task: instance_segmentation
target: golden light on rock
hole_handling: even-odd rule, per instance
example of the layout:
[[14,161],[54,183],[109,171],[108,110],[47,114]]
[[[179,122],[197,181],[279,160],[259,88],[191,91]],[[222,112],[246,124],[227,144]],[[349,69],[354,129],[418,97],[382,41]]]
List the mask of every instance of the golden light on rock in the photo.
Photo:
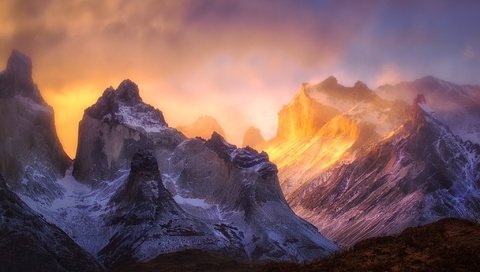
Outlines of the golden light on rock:
[[282,185],[285,193],[289,194],[302,185],[302,181],[304,182],[324,171],[337,162],[348,157],[348,150],[359,140],[360,128],[356,121],[330,107],[321,104],[309,96],[304,85],[294,99],[279,112],[279,125],[277,135],[273,140],[255,147],[268,153],[270,160],[274,162],[280,170],[279,174]]

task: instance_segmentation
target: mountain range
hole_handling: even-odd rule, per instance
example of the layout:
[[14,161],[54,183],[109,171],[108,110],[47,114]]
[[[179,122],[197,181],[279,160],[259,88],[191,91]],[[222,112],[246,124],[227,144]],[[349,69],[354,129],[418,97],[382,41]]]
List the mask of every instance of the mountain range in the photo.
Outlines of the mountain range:
[[[352,87],[346,87],[338,83],[335,78],[331,77],[316,85],[304,84],[293,100],[280,111],[277,137],[257,147],[266,151],[279,168],[280,183],[288,202],[296,213],[318,227],[325,236],[342,246],[350,246],[361,240],[371,237],[395,234],[406,228],[424,224],[448,217],[462,218],[477,221],[480,217],[480,146],[459,136],[459,130],[452,129],[447,125],[452,116],[461,116],[465,110],[469,113],[464,120],[474,123],[480,118],[473,117],[480,106],[473,97],[466,108],[459,108],[465,97],[479,95],[475,86],[465,86],[466,90],[459,90],[460,86],[428,77],[409,83],[401,83],[397,86],[382,86],[375,92],[359,81]],[[386,90],[402,93],[406,85],[414,95],[411,106],[402,100],[389,100],[381,95]],[[435,102],[438,97],[458,104],[459,112],[436,111],[440,105]],[[433,105],[429,101],[430,96],[435,97]],[[410,86],[423,86],[416,89]],[[426,90],[424,95],[420,90]]]
[[[8,60],[6,69],[0,75],[0,170],[0,263],[5,271],[127,271],[166,266],[173,269],[198,269],[197,260],[204,260],[209,268],[245,271],[267,269],[266,263],[301,263],[315,261],[352,246],[363,254],[379,245],[390,250],[412,238],[371,238],[392,235],[427,224],[447,224],[439,220],[450,217],[480,221],[480,149],[478,137],[480,130],[480,87],[455,84],[431,77],[372,89],[358,80],[352,87],[343,86],[332,76],[317,84],[303,84],[297,94],[278,114],[278,131],[273,139],[265,140],[257,128],[247,129],[241,149],[227,142],[225,134],[213,117],[202,117],[190,126],[171,128],[161,111],[143,101],[138,86],[127,78],[116,88],[108,87],[93,105],[87,108],[79,124],[77,152],[73,160],[66,155],[56,133],[53,109],[46,103],[32,78],[32,62],[28,56],[14,49]],[[444,239],[446,247],[451,240]]]
[[[152,260],[163,254],[185,250],[200,250],[207,253],[229,256],[239,261],[290,261],[301,262],[328,255],[339,248],[323,237],[312,225],[295,215],[286,202],[279,185],[276,166],[270,162],[267,155],[250,148],[239,148],[226,142],[220,134],[214,132],[210,139],[188,138],[178,131],[168,126],[161,111],[143,102],[136,84],[126,79],[116,89],[108,87],[95,104],[86,109],[79,126],[79,139],[76,157],[73,163],[66,157],[55,133],[52,110],[41,97],[31,78],[32,61],[26,56],[14,50],[2,75],[2,103],[8,106],[8,122],[2,122],[2,140],[0,147],[2,151],[12,147],[11,141],[15,140],[15,152],[2,152],[2,174],[6,176],[6,185],[2,190],[13,196],[18,195],[14,200],[46,227],[37,229],[38,235],[46,235],[55,231],[59,233],[59,246],[69,247],[79,252],[79,260],[94,268],[102,267],[109,270],[124,265]],[[36,239],[33,246],[43,248],[52,243],[51,239]],[[35,266],[27,260],[24,264],[11,265],[13,271],[21,270],[21,265]],[[50,271],[70,270],[64,266],[52,266]],[[49,251],[58,260],[63,250]],[[15,227],[10,221],[2,221],[2,227]],[[13,252],[11,257],[16,259],[21,252]]]

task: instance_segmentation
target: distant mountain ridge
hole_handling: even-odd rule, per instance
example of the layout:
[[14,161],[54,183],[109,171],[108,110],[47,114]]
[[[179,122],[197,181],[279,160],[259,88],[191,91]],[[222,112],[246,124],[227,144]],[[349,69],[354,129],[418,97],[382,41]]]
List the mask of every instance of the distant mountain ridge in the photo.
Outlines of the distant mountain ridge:
[[211,136],[213,132],[220,134],[225,139],[226,135],[223,129],[215,118],[211,116],[205,115],[206,116],[201,116],[196,119],[192,124],[181,126],[176,127],[176,129],[183,133],[186,136],[190,138],[199,137],[207,139]]
[[[108,87],[94,105],[86,109],[79,125],[79,139],[76,157],[73,163],[63,150],[55,131],[52,109],[45,102],[33,81],[31,60],[19,51],[13,51],[5,71],[0,74],[0,175],[0,226],[2,230],[0,264],[13,271],[37,269],[41,271],[84,271],[119,270],[160,264],[166,260],[189,253],[232,267],[250,269],[249,265],[270,262],[304,262],[328,256],[343,246],[348,247],[365,238],[399,233],[406,228],[425,224],[447,217],[465,218],[476,222],[480,216],[480,146],[469,139],[477,134],[476,117],[478,92],[476,87],[455,85],[433,78],[426,78],[393,89],[387,86],[374,91],[361,81],[350,87],[343,86],[332,76],[318,84],[303,84],[294,99],[280,110],[277,137],[264,142],[259,131],[252,128],[246,147],[240,148],[229,143],[217,128],[209,135],[190,138],[167,124],[162,112],[142,100],[138,86],[131,80],[123,80],[117,88]],[[412,106],[401,100],[387,99],[382,90],[394,93],[402,88],[416,97]],[[446,97],[454,112],[442,111],[441,102]],[[22,251],[16,250],[11,246],[19,241]],[[33,257],[21,263],[15,261],[25,259],[25,252]],[[455,123],[464,113],[467,117]]]
[[381,86],[375,91],[380,95],[386,98],[403,100],[407,102],[412,101],[417,94],[422,94],[429,100],[429,105],[441,121],[448,125],[452,131],[466,141],[470,141],[480,145],[480,86],[476,85],[461,85],[453,83],[430,76],[411,81],[405,81],[395,85],[387,85]]
[[[342,245],[348,246],[364,238],[395,233],[407,227],[431,222],[446,217],[454,217],[476,220],[480,217],[480,178],[477,174],[480,170],[479,146],[463,140],[441,121],[448,115],[441,115],[431,105],[428,91],[425,95],[417,94],[414,105],[410,106],[400,100],[389,100],[381,97],[359,81],[352,87],[341,86],[333,76],[318,84],[304,84],[299,93],[279,112],[279,127],[288,130],[290,122],[309,131],[296,138],[281,137],[282,133],[277,133],[277,137],[257,147],[266,151],[279,168],[280,183],[287,200],[296,213],[316,225],[324,235]],[[475,96],[475,92],[449,88],[454,98],[462,94],[466,97]],[[316,111],[326,121],[320,122],[311,122],[312,118],[308,114]],[[433,81],[443,86],[449,85],[445,82],[433,78],[421,79],[429,84]],[[285,119],[284,108],[291,108],[290,117]],[[335,109],[324,111],[325,106]]]

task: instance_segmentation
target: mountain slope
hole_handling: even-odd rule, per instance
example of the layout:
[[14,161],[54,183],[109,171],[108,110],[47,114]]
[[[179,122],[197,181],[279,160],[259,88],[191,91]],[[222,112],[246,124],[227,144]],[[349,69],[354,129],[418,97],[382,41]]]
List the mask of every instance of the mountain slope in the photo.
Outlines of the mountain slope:
[[408,227],[431,222],[446,217],[455,217],[476,220],[480,217],[480,147],[464,142],[434,117],[424,102],[424,97],[418,96],[410,120],[389,137],[383,140],[352,162],[334,168],[312,180],[294,194],[291,205],[298,214],[312,222],[329,238],[347,246],[365,238],[396,233]]
[[12,192],[8,188],[3,178],[0,175],[0,262],[1,270],[6,272],[37,271],[103,271],[100,265],[87,253],[82,249],[61,230],[34,212]]
[[187,248],[196,248],[208,251],[213,249],[221,250],[223,246],[219,244],[213,230],[206,224],[190,215],[181,209],[163,185],[156,159],[151,152],[144,150],[135,154],[132,159],[131,168],[127,181],[111,198],[109,211],[106,215],[106,224],[116,230],[107,244],[98,254],[101,261],[108,267],[149,260],[153,256],[157,256],[163,253],[176,251]]
[[24,194],[39,201],[48,202],[61,195],[62,191],[55,182],[57,178],[61,177],[71,162],[63,150],[55,131],[53,109],[45,103],[32,79],[32,64],[30,58],[19,52],[14,50],[8,60],[6,70],[0,73],[0,107],[3,111],[0,115],[0,171],[5,177],[12,189],[16,192]]
[[343,161],[351,161],[358,154],[383,137],[391,133],[392,129],[401,124],[404,113],[409,107],[402,103],[390,102],[382,99],[360,81],[352,87],[341,86],[334,77],[330,77],[320,83],[315,85],[304,84],[298,94],[279,112],[277,137],[256,147],[265,150],[269,155],[271,159],[279,168],[279,177],[282,188],[288,201],[296,190],[313,178],[320,175],[331,167]]
[[365,271],[480,271],[480,256],[478,252],[480,248],[480,225],[468,221],[456,219],[444,219],[424,226],[407,229],[400,234],[395,236],[372,238],[360,242],[345,252],[314,263],[302,266],[296,265],[274,265],[258,270],[265,271]]

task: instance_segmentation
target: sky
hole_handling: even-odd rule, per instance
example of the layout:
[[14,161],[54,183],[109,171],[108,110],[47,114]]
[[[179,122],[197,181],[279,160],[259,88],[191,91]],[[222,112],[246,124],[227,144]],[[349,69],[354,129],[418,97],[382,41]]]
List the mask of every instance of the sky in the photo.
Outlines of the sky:
[[91,0],[45,0],[39,1],[1,0],[0,5],[0,60],[5,63],[13,47],[32,57],[34,79],[46,100],[54,108],[58,134],[67,152],[73,157],[75,152],[78,123],[85,108],[94,103],[108,86],[117,87],[122,80],[128,78],[137,83],[144,101],[162,110],[170,126],[190,124],[200,115],[212,115],[219,121],[231,143],[240,144],[245,130],[252,125],[260,128],[266,138],[272,138],[276,131],[278,110],[293,97],[303,82],[317,83],[332,74],[343,84],[351,85],[359,79],[374,88],[382,84],[415,79],[429,74],[456,83],[480,84],[480,1],[460,1],[425,0],[421,1],[275,0],[140,0],[136,1],[118,0],[105,1]]

